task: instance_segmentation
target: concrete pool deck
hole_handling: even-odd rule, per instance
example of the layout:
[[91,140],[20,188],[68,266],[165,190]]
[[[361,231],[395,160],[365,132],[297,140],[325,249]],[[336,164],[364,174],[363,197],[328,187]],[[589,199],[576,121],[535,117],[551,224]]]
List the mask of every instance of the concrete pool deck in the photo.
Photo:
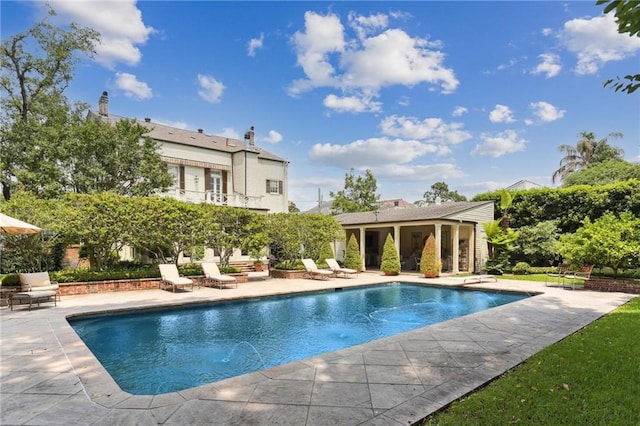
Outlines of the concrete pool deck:
[[265,370],[178,392],[152,396],[131,395],[121,390],[72,329],[65,318],[78,314],[263,296],[397,281],[444,285],[461,285],[461,280],[453,278],[425,279],[415,275],[403,274],[397,277],[386,277],[376,273],[361,273],[357,279],[305,280],[270,279],[240,284],[237,289],[204,288],[176,293],[160,290],[148,290],[63,297],[56,307],[47,304],[30,311],[24,306],[0,309],[0,425],[111,425],[115,424],[156,425],[218,424],[223,425],[272,424],[308,425],[410,425],[505,372],[544,348],[564,338],[634,297],[630,294],[594,292],[547,287],[543,283],[503,280],[465,285],[470,288],[486,290],[495,289],[541,294],[513,303],[401,334]]

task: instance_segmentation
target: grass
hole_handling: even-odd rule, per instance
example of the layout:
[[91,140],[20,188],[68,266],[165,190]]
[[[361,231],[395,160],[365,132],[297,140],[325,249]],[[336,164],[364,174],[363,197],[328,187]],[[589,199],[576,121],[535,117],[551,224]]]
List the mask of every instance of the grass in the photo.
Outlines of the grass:
[[425,419],[423,425],[507,425],[511,424],[542,425],[640,425],[638,398],[638,379],[640,375],[640,339],[636,336],[640,326],[640,298],[636,298],[560,342],[545,349],[477,392],[451,404],[448,408]]
[[[550,277],[545,274],[538,274],[514,275],[508,274],[510,275],[494,275],[498,279],[519,280],[528,281],[545,282],[549,282],[555,284],[557,283],[557,277]],[[567,279],[563,282],[570,284],[576,283],[577,284],[584,284],[584,280],[572,280]]]

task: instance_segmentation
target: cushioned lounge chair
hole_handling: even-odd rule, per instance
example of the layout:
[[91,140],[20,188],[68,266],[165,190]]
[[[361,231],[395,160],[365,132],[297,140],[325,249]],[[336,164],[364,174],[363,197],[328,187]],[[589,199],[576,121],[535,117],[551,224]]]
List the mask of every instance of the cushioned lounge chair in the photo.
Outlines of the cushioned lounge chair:
[[216,263],[214,262],[203,262],[201,266],[205,275],[205,283],[214,285],[221,289],[228,285],[234,285],[237,289],[237,281],[234,277],[227,275],[221,273]]
[[40,303],[53,302],[55,306],[60,298],[58,283],[50,280],[48,272],[39,272],[35,273],[22,273],[18,274],[21,286],[21,291],[13,294],[9,300],[9,305],[12,311],[15,304],[28,303],[30,311],[35,302],[39,307]]
[[171,286],[174,293],[177,287],[184,287],[191,286],[191,291],[193,291],[193,287],[194,283],[191,279],[185,277],[181,277],[175,264],[160,264],[159,267],[162,279],[161,278],[161,283],[164,287]]
[[315,262],[311,259],[302,259],[305,269],[307,273],[307,277],[314,279],[314,278],[327,279],[332,277],[336,275],[334,271],[324,269],[320,269],[316,266]]
[[340,273],[341,274],[345,277],[356,274],[355,275],[357,278],[358,271],[354,269],[346,268],[340,266],[336,259],[332,258],[329,259],[325,259],[325,260],[329,267],[336,275],[337,277]]

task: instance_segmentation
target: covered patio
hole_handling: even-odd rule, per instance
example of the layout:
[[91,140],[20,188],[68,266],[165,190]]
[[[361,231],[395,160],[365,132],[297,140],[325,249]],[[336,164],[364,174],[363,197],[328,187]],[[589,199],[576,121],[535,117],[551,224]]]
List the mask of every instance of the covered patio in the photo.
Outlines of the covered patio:
[[[391,209],[378,211],[340,214],[335,217],[346,231],[346,242],[354,234],[359,243],[360,251],[365,269],[379,269],[384,243],[388,234],[392,235],[400,257],[403,271],[414,271],[419,270],[420,257],[427,238],[432,233],[436,240],[437,252],[442,262],[442,271],[446,273],[478,272],[487,258],[487,246],[482,223],[494,220],[494,202],[455,202],[436,204],[421,208],[401,209]],[[346,243],[342,243],[336,250],[336,256],[343,257]]]

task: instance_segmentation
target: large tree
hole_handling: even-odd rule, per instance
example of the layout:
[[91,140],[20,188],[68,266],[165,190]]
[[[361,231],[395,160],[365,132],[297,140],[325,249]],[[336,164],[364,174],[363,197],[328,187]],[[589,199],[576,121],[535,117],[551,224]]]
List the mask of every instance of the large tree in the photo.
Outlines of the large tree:
[[[613,159],[614,160],[622,159],[624,153],[622,149],[609,145],[607,137],[597,140],[595,134],[591,132],[580,132],[579,139],[575,146],[566,144],[560,146],[559,149],[564,155],[560,162],[559,168],[552,174],[552,180],[554,183],[558,180],[564,180],[572,173],[586,168],[593,164]],[[624,135],[614,131],[607,136],[610,137],[620,138]]]
[[[618,33],[623,34],[627,33],[631,37],[640,37],[640,3],[636,0],[597,0],[596,5],[605,5],[603,12],[605,14],[613,12],[618,26]],[[617,76],[616,79],[609,79],[604,83],[604,87],[611,86],[616,92],[620,91],[624,93],[631,94],[640,87],[640,74],[630,74],[625,76],[623,81]]]
[[87,119],[79,122],[72,130],[70,136],[65,141],[66,152],[71,154],[63,159],[62,166],[66,171],[65,175],[68,179],[67,190],[72,192],[85,193],[108,191],[124,195],[134,195],[145,196],[153,194],[158,189],[163,190],[172,184],[172,177],[168,172],[166,164],[160,160],[159,143],[144,135],[148,130],[133,120],[120,120],[114,125],[96,119]]
[[344,189],[340,190],[336,193],[330,191],[330,196],[333,200],[331,211],[335,214],[355,212],[373,211],[378,208],[380,195],[376,194],[377,188],[377,181],[370,169],[366,170],[364,176],[355,176],[353,167],[345,176],[345,182]]
[[50,9],[48,16],[26,31],[13,36],[3,41],[0,50],[0,103],[2,110],[0,117],[0,181],[4,198],[8,200],[11,196],[12,186],[17,179],[19,173],[27,174],[40,166],[54,165],[58,159],[59,151],[56,144],[60,135],[65,133],[58,128],[66,122],[65,118],[70,109],[70,105],[63,93],[73,76],[80,54],[93,55],[95,45],[100,39],[99,33],[94,30],[71,24],[68,30],[52,25],[48,20],[56,14]]
[[450,190],[448,186],[445,182],[435,182],[431,187],[430,191],[426,191],[423,195],[423,200],[419,200],[413,203],[421,207],[436,202],[438,199],[443,202],[450,201],[458,202],[459,201],[467,201],[466,197],[460,194],[454,190]]

